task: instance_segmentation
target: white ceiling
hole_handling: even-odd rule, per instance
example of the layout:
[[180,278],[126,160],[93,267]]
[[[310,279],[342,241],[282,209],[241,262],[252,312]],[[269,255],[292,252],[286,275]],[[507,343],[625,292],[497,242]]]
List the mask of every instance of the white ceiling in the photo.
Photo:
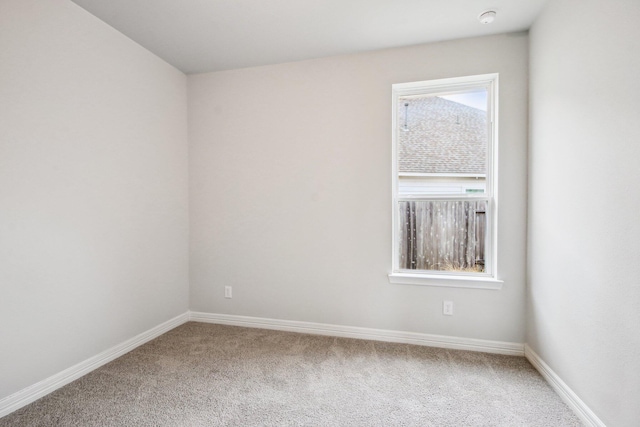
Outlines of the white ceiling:
[[[524,30],[528,29],[547,0],[110,0],[71,0],[187,74],[286,62],[445,40]],[[497,10],[498,14],[494,23],[486,25],[479,23],[477,16],[487,9]]]

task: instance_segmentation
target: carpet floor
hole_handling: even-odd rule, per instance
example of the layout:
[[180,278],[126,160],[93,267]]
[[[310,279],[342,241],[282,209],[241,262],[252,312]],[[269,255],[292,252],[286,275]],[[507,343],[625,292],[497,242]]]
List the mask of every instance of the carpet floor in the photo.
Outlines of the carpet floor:
[[31,404],[1,419],[0,426],[544,426],[581,426],[580,421],[555,393],[525,358],[418,346],[189,322],[161,336]]

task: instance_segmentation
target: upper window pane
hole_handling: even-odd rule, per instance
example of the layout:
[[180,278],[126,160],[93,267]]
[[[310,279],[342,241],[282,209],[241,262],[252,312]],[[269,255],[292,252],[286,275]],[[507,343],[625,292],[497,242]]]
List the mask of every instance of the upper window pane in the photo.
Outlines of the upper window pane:
[[485,184],[488,165],[487,161],[489,133],[487,107],[488,101],[487,88],[477,88],[461,92],[405,96],[397,97],[397,125],[399,190],[400,194],[439,194],[482,193],[486,191]]

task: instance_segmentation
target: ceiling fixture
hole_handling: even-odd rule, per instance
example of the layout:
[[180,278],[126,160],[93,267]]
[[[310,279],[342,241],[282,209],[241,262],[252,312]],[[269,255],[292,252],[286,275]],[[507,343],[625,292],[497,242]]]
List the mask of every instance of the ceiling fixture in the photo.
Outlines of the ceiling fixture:
[[483,24],[487,24],[492,23],[495,19],[496,15],[496,11],[492,10],[488,10],[480,14],[478,18],[481,23]]

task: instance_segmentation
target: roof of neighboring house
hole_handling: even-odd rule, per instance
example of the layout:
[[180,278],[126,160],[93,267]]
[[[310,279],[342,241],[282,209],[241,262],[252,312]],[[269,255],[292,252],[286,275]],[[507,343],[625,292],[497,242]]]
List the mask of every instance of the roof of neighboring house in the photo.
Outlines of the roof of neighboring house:
[[[398,103],[399,173],[429,173],[486,174],[487,140],[487,113],[481,110],[435,96],[400,98]],[[410,104],[406,107],[408,131],[402,131],[405,121],[405,103]]]

